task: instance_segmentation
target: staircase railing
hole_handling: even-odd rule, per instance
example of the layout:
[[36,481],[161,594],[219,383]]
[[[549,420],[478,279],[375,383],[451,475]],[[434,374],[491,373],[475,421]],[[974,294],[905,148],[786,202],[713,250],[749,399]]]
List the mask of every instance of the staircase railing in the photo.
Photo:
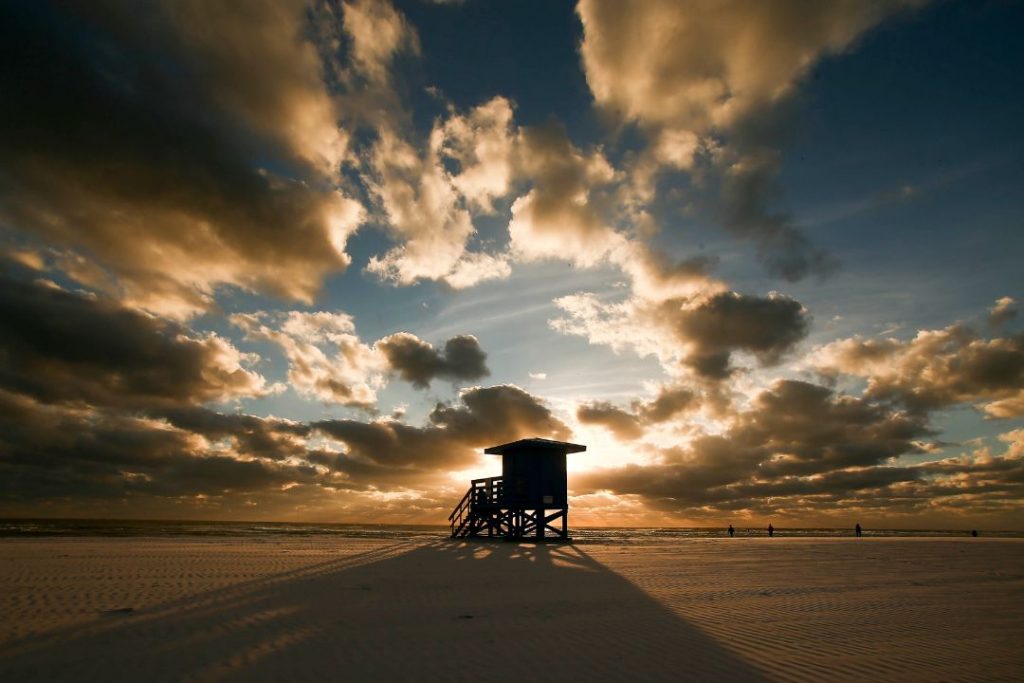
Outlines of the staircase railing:
[[456,537],[464,531],[465,527],[471,524],[474,518],[474,507],[493,506],[498,505],[502,499],[503,487],[503,478],[499,476],[472,480],[470,487],[449,516],[452,537]]
[[450,523],[452,537],[456,537],[468,520],[467,512],[470,505],[471,496],[473,492],[473,487],[471,486],[450,515],[448,519]]

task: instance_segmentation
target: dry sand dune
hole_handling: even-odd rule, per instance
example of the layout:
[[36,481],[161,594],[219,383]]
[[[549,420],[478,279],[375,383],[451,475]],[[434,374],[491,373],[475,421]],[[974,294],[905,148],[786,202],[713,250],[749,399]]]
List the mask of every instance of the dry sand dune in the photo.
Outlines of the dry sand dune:
[[543,546],[341,539],[289,540],[18,539],[0,542],[0,680],[283,680],[451,680],[526,681],[833,680],[1024,681],[1024,541],[985,539],[788,539],[776,538]]

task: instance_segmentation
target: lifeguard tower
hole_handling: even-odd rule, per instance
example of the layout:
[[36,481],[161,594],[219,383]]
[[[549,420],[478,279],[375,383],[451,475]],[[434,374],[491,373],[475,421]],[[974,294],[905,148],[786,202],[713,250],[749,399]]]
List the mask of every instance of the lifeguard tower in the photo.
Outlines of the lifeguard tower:
[[503,537],[509,540],[525,539],[542,540],[569,540],[567,523],[568,509],[566,455],[585,451],[587,446],[539,438],[529,438],[484,449],[485,454],[502,455],[502,476],[471,480],[471,487],[449,517],[452,537]]

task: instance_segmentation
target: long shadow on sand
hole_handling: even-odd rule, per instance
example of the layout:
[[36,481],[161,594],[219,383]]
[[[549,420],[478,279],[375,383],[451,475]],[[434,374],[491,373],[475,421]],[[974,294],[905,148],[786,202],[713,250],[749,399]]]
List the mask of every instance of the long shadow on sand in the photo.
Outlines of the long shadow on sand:
[[302,572],[293,572],[51,634],[38,642],[0,649],[0,679],[7,680],[270,680],[359,680],[596,681],[765,680],[758,670],[573,545],[438,542],[395,555],[385,552],[319,564]]

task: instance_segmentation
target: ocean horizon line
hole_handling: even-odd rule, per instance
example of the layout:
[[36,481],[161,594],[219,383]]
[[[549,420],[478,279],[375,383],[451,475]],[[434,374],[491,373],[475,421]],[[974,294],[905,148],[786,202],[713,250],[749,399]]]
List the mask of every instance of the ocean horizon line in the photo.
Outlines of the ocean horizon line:
[[[293,536],[378,537],[409,538],[447,536],[449,527],[445,524],[405,523],[305,522],[270,520],[204,520],[182,519],[33,517],[0,517],[0,537],[52,536],[85,537],[246,536],[252,537]],[[618,540],[708,538],[725,536],[728,523],[724,525],[690,526],[573,526],[572,537],[578,541],[614,541]],[[1024,530],[980,528],[945,528],[897,527],[875,528],[863,526],[864,536],[887,537],[967,537],[975,530],[981,535],[1005,538],[1024,537]],[[853,527],[789,526],[777,524],[773,521],[775,537],[840,537],[854,535]],[[767,536],[764,526],[741,526],[734,524],[737,536]]]

